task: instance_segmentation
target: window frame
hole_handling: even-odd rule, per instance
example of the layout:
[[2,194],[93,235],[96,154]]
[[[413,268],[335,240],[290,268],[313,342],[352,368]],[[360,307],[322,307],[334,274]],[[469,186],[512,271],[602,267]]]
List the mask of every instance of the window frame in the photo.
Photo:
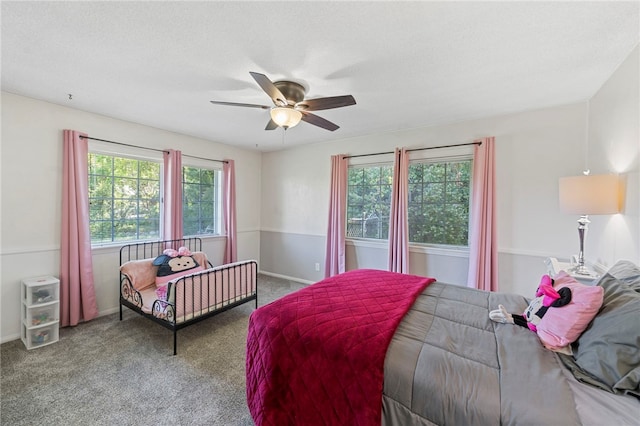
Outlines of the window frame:
[[[225,236],[223,222],[222,191],[223,167],[216,162],[195,158],[183,156],[182,167],[183,167],[182,176],[182,195],[183,219],[184,217],[184,167],[188,167],[200,169],[211,170],[215,172],[216,174],[214,182],[214,225],[216,230],[214,233],[210,233],[189,235],[185,233],[184,236],[204,238],[207,237],[221,237]],[[183,223],[183,233],[185,232],[184,227],[184,220]]]
[[[88,140],[88,154],[104,155],[143,161],[149,161],[159,163],[160,167],[160,173],[159,200],[160,210],[158,231],[159,239],[163,239],[164,207],[164,192],[165,176],[163,151],[152,148],[136,147],[111,143],[102,141]],[[224,232],[222,204],[222,180],[223,166],[213,161],[182,155],[182,167],[193,167],[203,169],[213,170],[217,172],[219,178],[217,187],[214,194],[217,199],[217,213],[214,212],[218,232],[211,234],[200,234],[192,236],[202,238],[218,238],[226,236]],[[155,238],[147,240],[138,240],[91,242],[92,249],[115,247],[119,247],[125,244],[157,240]]]
[[[88,151],[89,154],[101,155],[134,160],[153,162],[159,164],[160,169],[159,184],[159,217],[158,232],[159,238],[162,238],[162,230],[160,225],[163,221],[163,188],[164,182],[163,158],[161,152],[153,151],[147,149],[116,145],[100,141],[89,140]],[[148,239],[119,240],[113,241],[91,241],[92,248],[115,246],[120,246],[127,244],[144,241],[152,241],[156,238]]]
[[[472,182],[473,172],[473,155],[452,155],[454,156],[440,157],[442,156],[410,160],[409,167],[413,164],[438,164],[459,162],[466,161],[470,161],[469,182],[469,198],[467,206],[469,211],[467,217],[467,233],[469,229],[471,209]],[[409,244],[416,247],[424,246],[441,248],[464,249],[468,249],[469,246],[468,241],[468,234],[467,237],[467,245],[460,245],[436,243],[427,243],[412,241]]]
[[[420,150],[419,148],[409,152],[409,163],[423,162],[452,162],[464,160],[471,160],[469,182],[469,223],[470,225],[471,214],[474,160],[473,155],[474,150],[472,145],[463,145],[444,148]],[[409,248],[411,252],[445,255],[464,256],[468,253],[469,249],[468,242],[466,246],[428,243],[413,242],[409,241]],[[348,168],[355,167],[370,167],[390,165],[393,169],[394,163],[394,154],[385,154],[377,156],[379,161],[373,161],[365,159],[366,157],[349,158]],[[359,237],[349,237],[345,228],[345,240],[348,245],[352,245],[357,247],[380,248],[388,248],[388,238],[382,239]],[[347,198],[344,203],[348,208],[348,187],[347,190]],[[349,218],[345,217],[345,227],[348,219]]]
[[[388,241],[388,238],[376,238],[364,236],[348,237],[349,221],[348,215],[349,207],[349,176],[347,179],[347,197],[345,201],[346,205],[347,216],[345,218],[345,225],[347,228],[345,231],[345,237],[349,239],[365,240],[376,241]],[[389,167],[390,171],[391,179],[393,176],[393,163],[386,161],[384,162],[369,163],[359,164],[350,164],[348,167],[348,171],[355,168],[360,169],[365,169],[377,167]],[[366,229],[366,219],[363,218],[364,221],[362,225],[363,229]],[[391,194],[389,194],[389,202],[388,209],[390,215],[390,208]],[[392,190],[392,183],[390,183],[390,190]],[[380,187],[382,185],[380,183],[376,186]],[[387,224],[387,230],[388,228],[388,222]]]

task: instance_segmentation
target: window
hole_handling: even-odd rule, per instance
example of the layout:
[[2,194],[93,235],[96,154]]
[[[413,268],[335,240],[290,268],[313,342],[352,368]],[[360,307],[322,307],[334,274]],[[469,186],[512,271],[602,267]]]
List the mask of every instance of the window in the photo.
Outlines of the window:
[[184,235],[190,236],[208,234],[220,234],[220,221],[220,187],[219,183],[221,174],[220,170],[215,170],[185,166],[183,169],[183,227]]
[[[163,165],[161,156],[153,157],[136,150],[129,149],[123,153],[115,153],[109,145],[95,143],[88,156],[89,176],[90,229],[92,244],[98,244],[144,240],[161,239]],[[182,173],[183,236],[218,235],[222,226],[221,201],[221,170],[207,167],[211,162],[191,159],[188,164],[183,164]]]
[[358,237],[382,239],[388,239],[389,221],[392,185],[393,167],[389,165],[377,165],[375,166],[366,166],[350,167],[348,173],[347,220],[347,237]]
[[[460,159],[442,159],[413,161],[409,165],[409,189],[408,212],[409,239],[411,243],[463,246],[468,246],[470,179],[472,160],[468,158]],[[390,163],[383,165],[350,166],[348,174],[347,217],[347,238],[370,238],[387,240],[388,236],[393,167]]]
[[161,167],[159,162],[149,161],[91,153],[88,160],[89,166],[89,182],[90,228],[92,243],[102,243],[160,238],[160,173]]
[[468,246],[469,205],[471,160],[450,162],[412,163],[409,167],[409,191],[408,210],[409,242],[420,243],[463,246]]

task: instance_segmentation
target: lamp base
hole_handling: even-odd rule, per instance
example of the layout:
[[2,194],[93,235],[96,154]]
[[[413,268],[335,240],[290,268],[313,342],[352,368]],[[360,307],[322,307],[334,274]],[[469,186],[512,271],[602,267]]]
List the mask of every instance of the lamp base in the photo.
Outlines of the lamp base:
[[572,268],[568,271],[571,275],[572,274],[588,277],[592,277],[594,278],[598,277],[598,275],[591,271],[584,265],[576,265],[576,266]]
[[587,215],[582,215],[578,220],[579,247],[579,253],[577,261],[577,265],[572,269],[572,273],[579,275],[589,276],[590,278],[591,274],[585,265],[584,252],[584,241],[587,233],[588,225],[590,222]]

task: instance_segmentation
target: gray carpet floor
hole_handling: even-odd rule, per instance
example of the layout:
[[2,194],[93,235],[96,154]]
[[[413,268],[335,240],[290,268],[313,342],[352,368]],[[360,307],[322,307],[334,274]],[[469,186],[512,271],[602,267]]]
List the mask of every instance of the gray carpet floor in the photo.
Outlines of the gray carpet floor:
[[[119,322],[119,314],[111,314],[80,325],[61,329],[59,342],[40,348],[27,351],[20,339],[0,345],[1,380],[0,421],[2,425],[240,425],[253,425],[246,403],[245,384],[245,354],[248,319],[255,306],[253,301],[178,331],[178,355],[174,357],[172,332],[124,308],[123,320]],[[260,274],[258,298],[260,306],[301,288],[303,284]]]

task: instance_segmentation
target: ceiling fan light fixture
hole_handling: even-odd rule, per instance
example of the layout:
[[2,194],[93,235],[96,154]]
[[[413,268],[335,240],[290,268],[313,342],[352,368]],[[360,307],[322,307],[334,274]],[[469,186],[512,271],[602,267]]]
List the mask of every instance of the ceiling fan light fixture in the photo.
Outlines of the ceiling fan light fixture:
[[290,107],[283,107],[278,106],[271,108],[270,113],[272,119],[278,126],[286,128],[290,128],[296,126],[301,120],[302,116],[301,112]]
[[309,99],[305,99],[306,88],[299,83],[285,80],[273,82],[264,74],[253,72],[249,73],[262,89],[270,98],[275,106],[271,107],[263,105],[240,103],[224,101],[209,101],[213,104],[221,105],[269,109],[271,118],[264,129],[270,131],[280,127],[287,129],[295,126],[302,120],[309,124],[331,131],[336,131],[340,127],[332,122],[310,112],[344,107],[357,104],[352,95],[335,96]]

